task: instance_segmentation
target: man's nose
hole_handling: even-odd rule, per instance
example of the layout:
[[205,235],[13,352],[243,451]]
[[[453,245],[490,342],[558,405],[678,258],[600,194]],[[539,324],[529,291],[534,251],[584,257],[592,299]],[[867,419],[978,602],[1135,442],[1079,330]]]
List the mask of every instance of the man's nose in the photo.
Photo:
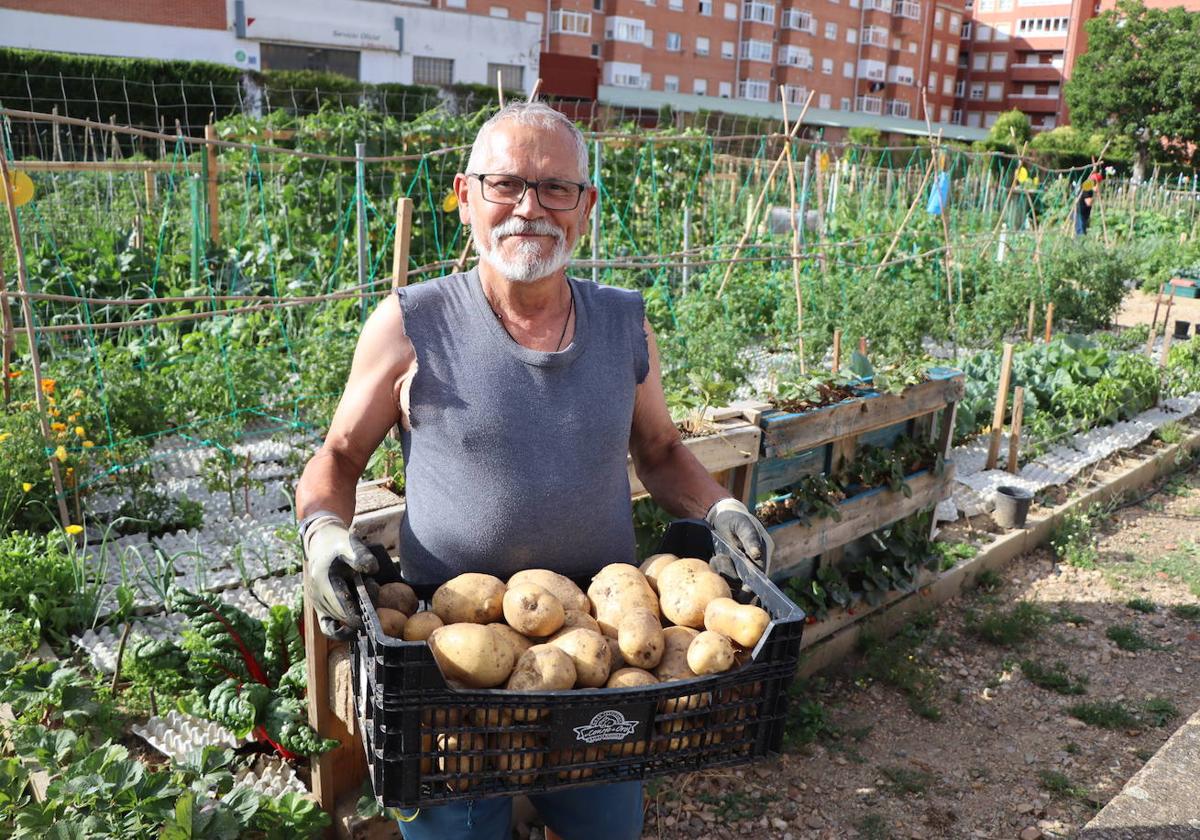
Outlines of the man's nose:
[[513,213],[523,218],[532,219],[545,217],[547,213],[538,200],[535,189],[531,184],[526,190],[524,195],[519,203],[514,206]]

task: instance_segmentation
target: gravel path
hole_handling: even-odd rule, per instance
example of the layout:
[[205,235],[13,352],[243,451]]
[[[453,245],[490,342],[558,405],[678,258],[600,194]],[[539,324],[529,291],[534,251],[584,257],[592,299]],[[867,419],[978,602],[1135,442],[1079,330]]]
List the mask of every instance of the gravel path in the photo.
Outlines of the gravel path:
[[[889,642],[800,688],[793,702],[793,744],[783,756],[741,770],[694,774],[654,784],[644,837],[671,840],[710,838],[872,838],[1072,838],[1200,703],[1200,483],[1200,470],[1194,467],[1168,481],[1142,503],[1105,514],[1091,532],[1095,550],[1080,567],[1059,564],[1046,548],[1020,558],[993,585],[945,605]],[[1000,627],[1028,631],[1032,639],[1009,645],[984,642],[968,627],[972,619],[1002,615],[1021,600],[1036,606]],[[1050,669],[1062,662],[1084,693],[1066,696],[1033,684],[1021,662]],[[1104,702],[1135,716],[1113,730],[1083,722],[1066,711],[1075,704]],[[1112,637],[1146,646],[1137,652],[1120,649]]]

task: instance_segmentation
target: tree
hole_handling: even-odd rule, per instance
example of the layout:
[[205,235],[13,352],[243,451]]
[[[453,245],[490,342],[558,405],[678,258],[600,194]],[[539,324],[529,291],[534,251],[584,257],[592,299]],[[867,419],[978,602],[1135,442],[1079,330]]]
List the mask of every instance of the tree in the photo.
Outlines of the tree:
[[1032,130],[1028,115],[1017,109],[1013,109],[999,115],[989,132],[988,141],[992,146],[1020,151],[1022,145],[1032,138]]
[[1064,93],[1073,124],[1083,132],[1100,131],[1108,138],[1127,137],[1134,145],[1134,178],[1143,179],[1151,150],[1182,160],[1196,155],[1195,143],[1200,142],[1200,27],[1200,13],[1190,13],[1182,7],[1167,9],[1147,9],[1141,0],[1118,0],[1116,7],[1087,22],[1088,48],[1078,59]]

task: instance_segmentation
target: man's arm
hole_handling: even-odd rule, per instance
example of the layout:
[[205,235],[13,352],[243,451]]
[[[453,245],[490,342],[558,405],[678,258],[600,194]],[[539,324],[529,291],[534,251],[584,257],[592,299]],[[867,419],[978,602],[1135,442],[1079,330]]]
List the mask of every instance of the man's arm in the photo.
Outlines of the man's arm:
[[354,514],[356,485],[373,453],[392,427],[401,420],[400,407],[401,387],[415,371],[415,350],[404,332],[402,315],[396,295],[389,295],[368,318],[356,346],[351,371],[323,445],[307,464],[296,490],[297,517],[302,518],[316,511],[330,511],[349,524]]
[[630,442],[630,450],[637,475],[656,502],[674,516],[703,518],[716,501],[732,495],[711,477],[700,462],[683,444],[669,413],[662,385],[661,367],[655,336],[649,322],[644,321],[649,355],[649,373],[637,388]]

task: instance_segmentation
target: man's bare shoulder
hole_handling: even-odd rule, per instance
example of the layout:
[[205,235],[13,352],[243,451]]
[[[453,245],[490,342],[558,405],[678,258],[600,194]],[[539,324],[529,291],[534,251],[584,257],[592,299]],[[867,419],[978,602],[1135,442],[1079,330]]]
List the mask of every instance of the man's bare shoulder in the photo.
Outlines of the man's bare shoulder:
[[397,297],[394,293],[384,298],[376,307],[365,323],[357,345],[356,356],[364,360],[374,360],[374,363],[399,368],[398,373],[411,362],[413,355],[413,347],[405,332],[403,313]]

